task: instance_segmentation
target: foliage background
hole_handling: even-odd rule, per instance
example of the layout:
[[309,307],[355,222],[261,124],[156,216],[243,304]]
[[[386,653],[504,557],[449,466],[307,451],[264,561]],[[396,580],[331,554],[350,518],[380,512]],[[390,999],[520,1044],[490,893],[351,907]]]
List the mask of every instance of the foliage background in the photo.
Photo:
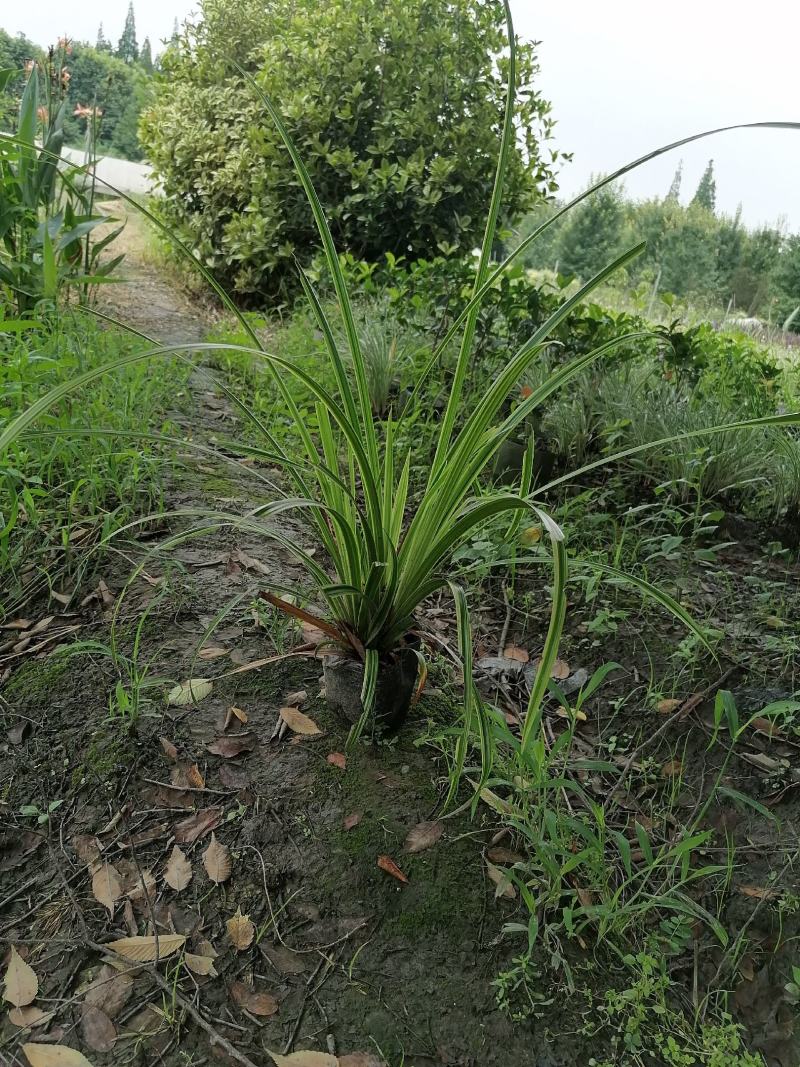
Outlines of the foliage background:
[[[336,0],[321,7],[315,0],[246,0],[233,10],[225,0],[203,0],[201,21],[187,30],[165,57],[154,105],[144,113],[140,134],[165,190],[164,213],[223,282],[244,298],[283,297],[296,286],[295,254],[305,262],[318,242],[294,168],[254,88],[235,71],[231,60],[242,65],[278,104],[327,212],[339,248],[373,260],[387,252],[415,256],[470,250],[478,239],[492,185],[503,110],[502,6],[471,0],[409,0],[401,5],[369,0]],[[552,129],[549,104],[533,86],[538,70],[534,45],[519,45],[520,99],[517,143],[511,157],[503,210],[509,220],[530,206],[542,192],[555,192],[554,166],[560,154],[545,147]]]

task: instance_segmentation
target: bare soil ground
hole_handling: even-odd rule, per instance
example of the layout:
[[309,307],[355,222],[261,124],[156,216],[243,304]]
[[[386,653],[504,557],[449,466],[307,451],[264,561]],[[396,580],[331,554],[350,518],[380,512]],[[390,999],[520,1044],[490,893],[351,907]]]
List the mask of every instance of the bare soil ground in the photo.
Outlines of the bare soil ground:
[[[427,720],[446,722],[447,706],[426,693],[398,737],[344,754],[347,729],[320,697],[321,664],[307,636],[254,613],[253,600],[264,585],[291,586],[301,573],[281,544],[227,527],[161,550],[181,522],[168,520],[125,542],[67,603],[40,601],[0,633],[0,739],[0,932],[4,969],[13,948],[38,977],[36,997],[0,1023],[0,1061],[23,1065],[25,1042],[57,1043],[81,1050],[91,1064],[268,1065],[267,1051],[333,1050],[345,1065],[579,1067],[607,1053],[603,1039],[583,1035],[596,1019],[590,998],[556,996],[543,976],[541,1011],[515,1023],[497,1010],[491,981],[522,946],[499,936],[505,921],[527,921],[518,900],[497,899],[483,858],[497,831],[487,813],[437,820],[443,793],[443,768],[415,742]],[[797,1067],[792,1013],[783,997],[796,918],[772,906],[780,894],[795,894],[799,765],[795,738],[752,732],[729,774],[730,786],[760,799],[781,818],[778,826],[733,803],[712,807],[716,855],[730,834],[740,847],[726,918],[734,933],[746,926],[750,944],[731,1005],[772,1067]],[[798,594],[798,567],[780,558],[768,561],[744,528],[724,593],[700,571],[691,578],[732,636],[731,659],[693,680],[684,714],[653,747],[637,755],[625,799],[632,818],[649,811],[668,760],[681,759],[685,779],[675,810],[688,816],[702,801],[717,757],[707,757],[710,688],[728,666],[742,705],[796,689],[796,653],[775,648],[767,622],[762,645],[752,635],[752,575]],[[647,676],[654,648],[667,659],[683,636],[669,623],[633,615],[600,642],[586,629],[592,613],[574,611],[562,654],[574,668],[616,658],[626,669],[592,705],[582,736],[587,748],[608,757],[610,736],[620,743],[619,766],[663,721],[651,707],[621,699]],[[237,434],[237,416],[199,368],[169,417],[188,441],[169,482],[167,509],[215,507],[238,513],[270,499],[267,468],[234,466],[193,452],[188,443],[220,442]],[[104,293],[109,313],[162,342],[201,341],[209,325],[209,317],[147,260],[141,231],[132,222],[125,234],[128,285]],[[108,713],[117,683],[146,670],[142,713],[134,729]],[[677,976],[690,994],[715,974],[721,955],[700,932],[694,967]],[[540,647],[547,607],[513,615],[508,641],[535,650]],[[487,600],[480,627],[478,656],[495,655],[504,612]],[[168,689],[189,678],[210,679],[214,688],[194,704],[168,705]],[[150,960],[131,964],[101,946],[128,937],[150,938]],[[109,643],[114,621],[119,658],[95,649],[71,658],[53,651],[76,637]],[[586,945],[573,964],[594,971],[600,995],[605,981],[603,945]],[[192,878],[178,891],[164,876],[176,846],[187,859]],[[439,607],[427,621],[441,639],[452,642],[453,620]],[[281,727],[280,708],[292,705],[310,719],[295,732]],[[229,851],[231,872],[220,878],[220,857],[211,839]],[[285,519],[281,534],[304,544],[302,530]],[[413,851],[407,836],[422,823],[423,850]],[[134,565],[142,570],[116,603]],[[514,677],[501,678],[513,699]],[[153,934],[162,946],[153,962]]]

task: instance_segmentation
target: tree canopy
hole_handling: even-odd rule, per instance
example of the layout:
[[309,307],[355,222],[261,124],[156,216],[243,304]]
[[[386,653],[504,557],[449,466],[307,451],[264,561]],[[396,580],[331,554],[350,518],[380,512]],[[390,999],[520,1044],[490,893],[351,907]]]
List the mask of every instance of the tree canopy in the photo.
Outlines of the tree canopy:
[[[225,0],[203,0],[201,19],[168,48],[156,101],[143,117],[142,138],[165,191],[164,211],[220,278],[243,296],[258,299],[284,294],[296,284],[295,256],[307,263],[317,246],[313,224],[291,161],[256,91],[229,61],[236,60],[276,102],[310,171],[341,249],[369,260],[387,252],[413,257],[472,249],[480,233],[493,182],[505,94],[504,24],[501,5],[474,0],[406,0],[401,4],[363,0],[247,0],[232,6]],[[553,165],[559,154],[545,147],[551,130],[550,106],[536,89],[537,61],[533,45],[519,44],[518,137],[509,168],[503,213],[510,219],[529,206],[541,192],[556,189]]]

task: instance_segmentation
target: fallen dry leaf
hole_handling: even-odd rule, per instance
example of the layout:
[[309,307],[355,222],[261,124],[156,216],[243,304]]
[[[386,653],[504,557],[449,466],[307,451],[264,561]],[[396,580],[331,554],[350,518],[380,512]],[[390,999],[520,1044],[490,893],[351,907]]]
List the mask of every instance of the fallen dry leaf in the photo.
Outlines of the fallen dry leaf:
[[232,998],[239,1007],[257,1016],[270,1016],[278,1012],[278,1001],[268,993],[258,992],[244,982],[234,981],[230,987],[230,993]]
[[515,899],[517,895],[516,889],[510,879],[507,872],[501,868],[494,865],[487,859],[486,861],[487,873],[496,886],[495,897],[503,897],[507,899]]
[[373,1054],[368,1052],[355,1052],[338,1058],[338,1063],[339,1067],[386,1067],[385,1061],[381,1060]]
[[211,841],[202,856],[203,864],[210,880],[216,884],[221,884],[229,878],[231,873],[231,857],[229,849],[223,844],[218,841],[212,831]]
[[170,776],[170,781],[172,785],[182,789],[205,789],[205,780],[197,765],[186,762],[179,762],[172,770]]
[[673,759],[664,763],[661,768],[661,776],[666,778],[669,777],[679,776],[682,772],[682,762],[677,759]]
[[176,761],[178,757],[178,751],[176,747],[168,738],[161,736],[159,739],[164,752],[170,760]]
[[357,826],[361,821],[363,816],[358,812],[354,812],[344,818],[343,823],[343,828],[347,831],[351,830]]
[[8,1011],[8,1019],[16,1026],[22,1028],[31,1028],[48,1022],[53,1016],[54,1012],[46,1012],[34,1005],[30,1005],[19,1008],[13,1008]]
[[207,940],[201,940],[197,946],[197,953],[200,955],[215,959],[219,956],[211,942]]
[[17,1008],[22,1008],[31,1003],[35,998],[38,992],[38,979],[33,969],[18,953],[16,948],[12,945],[9,962],[4,978],[4,989],[3,998]]
[[219,769],[219,778],[223,786],[230,789],[239,790],[243,789],[250,785],[251,780],[247,771],[242,767],[235,764],[231,764],[223,763]]
[[93,1067],[82,1053],[77,1050],[64,1045],[27,1043],[23,1045],[22,1049],[32,1067]]
[[783,739],[784,735],[775,721],[761,716],[758,716],[750,720],[750,726],[755,730],[772,738]]
[[198,651],[198,658],[202,660],[207,661],[226,656],[228,654],[228,650],[220,646],[205,646]]
[[307,970],[303,955],[295,952],[280,943],[271,943],[262,941],[259,946],[261,953],[281,975],[294,975],[303,973]]
[[408,879],[390,856],[386,855],[380,855],[377,860],[377,866],[384,871],[402,883],[408,883]]
[[108,863],[104,863],[95,871],[92,881],[92,892],[96,900],[108,910],[110,916],[113,917],[116,903],[122,895],[122,886],[119,874],[115,867]]
[[168,694],[166,700],[168,705],[175,706],[186,706],[199,702],[209,695],[213,688],[213,682],[208,679],[198,678],[185,681],[174,687]]
[[235,706],[231,706],[227,709],[223,725],[223,730],[227,730],[232,725],[235,719],[236,720],[244,725],[248,722],[248,716],[245,711]]
[[100,866],[101,844],[93,834],[76,835],[72,840],[72,844],[79,859],[86,864],[92,874]]
[[324,1053],[312,1051],[295,1052],[285,1056],[267,1049],[269,1054],[277,1067],[338,1067],[339,1063],[337,1057]]
[[237,951],[242,951],[248,948],[252,944],[255,934],[255,928],[249,916],[241,914],[241,908],[238,908],[236,914],[226,922],[226,926],[229,938]]
[[89,1005],[83,1012],[80,1025],[81,1033],[84,1043],[94,1051],[105,1052],[112,1050],[117,1038],[117,1031],[111,1019],[100,1009]]
[[190,971],[201,976],[216,977],[218,976],[213,964],[213,958],[207,955],[187,953],[184,956],[184,962]]
[[133,990],[133,979],[127,973],[118,971],[109,964],[104,964],[97,976],[87,990],[84,999],[84,1005],[97,1008],[104,1012],[112,1020],[119,1014],[130,998]]
[[173,849],[164,872],[164,879],[173,890],[180,892],[188,886],[192,878],[192,870],[191,863],[181,849],[176,845]]
[[404,842],[404,850],[409,853],[417,853],[425,850],[436,844],[442,836],[444,829],[443,823],[438,821],[423,821],[411,829]]
[[749,885],[739,885],[738,890],[741,894],[751,898],[762,900],[769,900],[778,899],[782,893],[776,888],[764,887]]
[[346,757],[344,753],[338,752],[330,752],[326,758],[328,763],[342,770],[346,770]]
[[514,645],[509,645],[504,649],[502,654],[504,658],[510,659],[522,663],[527,663],[529,660],[529,654],[526,650]]
[[200,809],[187,818],[176,824],[175,829],[175,841],[181,844],[191,844],[218,826],[222,816],[222,807],[212,807]]
[[280,708],[279,713],[282,719],[293,732],[300,735],[308,736],[319,735],[321,731],[315,722],[308,716],[298,710],[294,707],[287,706]]
[[683,701],[682,699],[672,698],[666,698],[659,701],[656,706],[656,710],[661,714],[669,714],[675,711],[682,705]]
[[153,936],[137,936],[120,939],[106,944],[105,948],[135,962],[150,962],[171,956],[183,946],[186,940],[185,936],[176,934],[169,935],[165,934],[157,938]]
[[298,707],[307,701],[307,690],[301,690],[299,691],[295,691],[287,695],[284,699],[284,706]]
[[496,864],[512,865],[520,862],[524,862],[525,857],[521,854],[513,851],[502,846],[497,846],[487,850],[487,856],[489,860]]
[[235,735],[220,737],[206,746],[207,751],[225,758],[235,758],[243,753],[251,751],[255,747],[257,739],[254,733],[244,733]]

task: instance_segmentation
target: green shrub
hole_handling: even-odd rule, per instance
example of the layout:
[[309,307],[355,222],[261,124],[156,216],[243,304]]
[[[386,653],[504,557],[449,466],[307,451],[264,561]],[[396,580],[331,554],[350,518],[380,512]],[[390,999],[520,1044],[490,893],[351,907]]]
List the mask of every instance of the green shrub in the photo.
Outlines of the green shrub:
[[[412,0],[392,5],[365,0],[249,0],[232,6],[225,0],[203,0],[201,20],[167,51],[155,102],[143,117],[140,135],[164,189],[163,214],[227,287],[255,302],[296,290],[295,256],[307,263],[317,242],[299,180],[254,88],[237,71],[232,60],[250,72],[278,104],[317,189],[339,249],[376,261],[385,251],[416,256],[471,249],[482,232],[483,210],[493,182],[505,91],[504,26],[502,6],[474,0]],[[549,105],[533,87],[537,66],[533,45],[518,45],[518,135],[510,153],[502,210],[509,219],[531,204],[538,189],[553,190],[555,152],[543,148],[550,133]]]

